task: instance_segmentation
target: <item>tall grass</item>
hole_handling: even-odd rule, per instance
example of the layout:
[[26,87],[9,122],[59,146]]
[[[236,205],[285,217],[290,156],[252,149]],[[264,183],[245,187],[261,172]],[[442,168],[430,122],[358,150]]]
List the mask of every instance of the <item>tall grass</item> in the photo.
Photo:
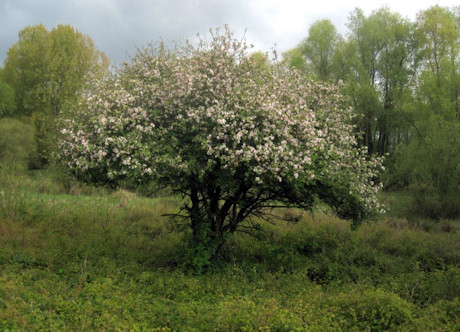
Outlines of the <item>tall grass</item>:
[[[452,331],[460,328],[460,234],[457,221],[448,221],[453,227],[433,227],[428,230],[420,224],[393,213],[380,222],[364,225],[353,232],[347,222],[323,213],[309,214],[294,210],[279,211],[279,217],[290,221],[279,221],[269,224],[254,220],[260,226],[254,237],[244,233],[236,233],[225,246],[225,253],[206,275],[192,275],[183,264],[190,233],[187,228],[163,215],[176,212],[181,203],[177,198],[147,198],[125,190],[110,191],[106,189],[86,187],[80,184],[64,185],[62,177],[48,173],[1,174],[3,193],[0,218],[0,330],[118,330],[151,331],[187,330],[194,331],[237,330],[314,331],[337,330],[409,330],[420,331],[439,330]],[[397,205],[403,196],[384,197]]]

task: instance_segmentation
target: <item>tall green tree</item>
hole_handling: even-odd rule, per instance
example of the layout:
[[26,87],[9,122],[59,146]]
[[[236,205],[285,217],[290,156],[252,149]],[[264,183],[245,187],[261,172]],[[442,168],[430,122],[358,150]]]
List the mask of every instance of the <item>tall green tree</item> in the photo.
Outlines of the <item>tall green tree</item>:
[[[309,28],[308,37],[297,47],[297,51],[291,51],[291,54],[287,53],[287,55],[292,55],[292,63],[299,68],[303,67],[308,69],[311,75],[322,81],[330,81],[332,74],[332,69],[333,59],[336,47],[341,38],[332,22],[327,19],[317,21]],[[299,53],[302,55],[304,62],[303,66],[299,61]]]
[[301,51],[298,46],[294,48],[287,51],[282,54],[283,59],[282,60],[282,66],[288,69],[295,69],[305,73],[307,72],[307,66],[305,62],[305,60]]
[[11,85],[15,92],[19,114],[29,115],[35,112],[46,113],[57,115],[65,105],[75,103],[87,87],[87,84],[93,76],[99,76],[107,73],[109,63],[107,57],[95,47],[94,42],[88,37],[68,25],[60,25],[49,32],[43,24],[33,26],[29,26],[19,32],[19,41],[9,49],[5,62],[4,75],[5,82]]
[[17,110],[20,115],[29,115],[35,111],[43,111],[49,109],[50,81],[49,65],[50,59],[50,48],[49,33],[44,25],[28,26],[19,33],[19,41],[9,49],[4,64],[4,80],[13,87],[16,95],[17,106]]
[[63,109],[67,109],[78,102],[87,89],[90,81],[95,78],[100,78],[108,73],[109,62],[106,56],[96,48],[91,38],[81,33],[68,25],[59,25],[49,32],[45,26],[41,25],[29,26],[19,32],[19,41],[9,49],[5,62],[4,79],[14,89],[17,106],[16,116],[33,116],[38,152],[43,163],[47,163],[53,148],[55,128],[54,123],[55,118]]
[[51,94],[50,99],[52,112],[56,115],[68,103],[73,104],[81,95],[93,78],[97,78],[107,74],[109,63],[107,58],[102,52],[98,51],[92,39],[89,37],[80,33],[68,25],[59,25],[58,27],[50,31],[51,49],[50,76],[51,82]]
[[326,19],[317,22],[310,27],[308,37],[301,47],[306,57],[313,67],[313,71],[319,79],[325,81],[330,79],[332,70],[332,60],[337,44],[341,37],[334,26],[331,21]]
[[413,53],[412,24],[387,8],[383,7],[366,17],[361,9],[356,9],[349,18],[349,38],[346,44],[342,45],[338,49],[335,61],[336,77],[348,83],[349,93],[355,108],[362,116],[357,126],[364,132],[362,143],[367,146],[370,153],[384,154],[391,151],[398,143],[407,137],[409,114],[409,105],[412,99],[411,79],[414,75],[413,66]]
[[459,14],[444,8],[436,6],[419,13],[416,24],[415,37],[418,44],[418,49],[417,60],[419,61],[421,74],[418,93],[420,100],[429,110],[438,114],[447,119],[460,119],[460,74],[459,69],[460,53],[460,39]]

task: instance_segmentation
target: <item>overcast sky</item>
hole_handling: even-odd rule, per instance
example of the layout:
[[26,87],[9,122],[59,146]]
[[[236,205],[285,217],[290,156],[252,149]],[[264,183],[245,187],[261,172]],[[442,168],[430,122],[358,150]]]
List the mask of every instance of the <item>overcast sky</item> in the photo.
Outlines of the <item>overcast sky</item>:
[[0,0],[0,65],[4,60],[8,50],[17,40],[18,32],[27,26],[43,23],[50,30],[60,24],[69,24],[93,39],[100,50],[106,53],[114,64],[119,64],[127,59],[127,54],[133,55],[136,48],[161,38],[167,43],[188,38],[193,40],[197,33],[205,33],[212,27],[218,27],[227,24],[240,37],[246,29],[246,39],[255,45],[255,50],[268,51],[275,45],[278,52],[283,52],[295,46],[307,35],[309,26],[317,20],[327,18],[331,20],[343,35],[346,31],[345,25],[350,12],[358,6],[367,14],[386,5],[392,10],[411,20],[415,19],[416,13],[437,4],[450,7],[458,4],[458,0],[389,0],[383,1],[365,0],[234,0]]

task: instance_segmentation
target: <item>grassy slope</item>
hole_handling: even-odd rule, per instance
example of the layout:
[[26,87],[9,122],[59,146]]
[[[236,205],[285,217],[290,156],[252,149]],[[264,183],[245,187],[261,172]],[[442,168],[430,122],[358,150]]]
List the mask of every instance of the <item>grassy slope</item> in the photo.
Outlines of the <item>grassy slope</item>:
[[320,331],[335,330],[439,330],[450,331],[460,329],[460,234],[457,221],[409,221],[397,217],[398,204],[404,197],[400,195],[383,197],[387,202],[397,207],[382,221],[351,231],[347,223],[326,215],[305,215],[296,224],[280,222],[275,225],[265,225],[260,241],[243,234],[235,235],[226,248],[227,255],[206,275],[193,276],[183,266],[183,258],[186,254],[187,228],[161,215],[174,212],[179,203],[176,199],[153,199],[141,198],[123,191],[112,193],[72,184],[65,187],[45,176],[4,175],[0,177],[0,306],[0,330],[197,330],[274,330],[279,331],[302,330]]

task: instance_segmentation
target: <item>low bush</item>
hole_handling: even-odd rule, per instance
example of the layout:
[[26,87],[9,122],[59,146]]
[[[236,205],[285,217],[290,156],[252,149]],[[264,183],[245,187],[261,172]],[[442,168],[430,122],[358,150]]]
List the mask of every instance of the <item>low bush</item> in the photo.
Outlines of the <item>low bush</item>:
[[362,331],[381,331],[396,330],[403,325],[410,324],[413,319],[415,306],[407,302],[395,294],[382,291],[378,289],[371,289],[360,292],[350,293],[340,293],[326,299],[321,305],[334,315],[343,330]]

